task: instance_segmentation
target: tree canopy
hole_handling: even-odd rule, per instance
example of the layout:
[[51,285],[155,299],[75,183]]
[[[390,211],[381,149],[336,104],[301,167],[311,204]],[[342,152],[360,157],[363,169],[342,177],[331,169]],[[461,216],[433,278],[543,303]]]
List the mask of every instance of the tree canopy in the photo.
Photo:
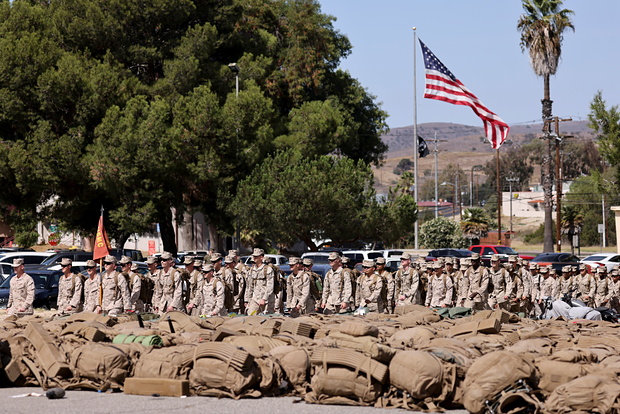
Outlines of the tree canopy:
[[[32,229],[37,220],[61,222],[63,228],[87,234],[94,232],[101,204],[109,214],[109,234],[119,242],[160,222],[166,250],[176,251],[171,224],[173,210],[180,220],[185,211],[201,210],[220,231],[231,234],[232,220],[228,207],[240,182],[270,155],[293,148],[307,158],[334,153],[357,162],[381,164],[386,148],[380,139],[387,115],[359,82],[337,66],[351,51],[350,41],[333,26],[334,18],[322,13],[316,0],[183,0],[142,2],[135,0],[62,0],[50,2],[18,0],[0,4],[0,174],[6,189],[0,197],[3,219],[16,228]],[[239,69],[239,95],[235,94],[235,74],[227,66],[234,61]]]

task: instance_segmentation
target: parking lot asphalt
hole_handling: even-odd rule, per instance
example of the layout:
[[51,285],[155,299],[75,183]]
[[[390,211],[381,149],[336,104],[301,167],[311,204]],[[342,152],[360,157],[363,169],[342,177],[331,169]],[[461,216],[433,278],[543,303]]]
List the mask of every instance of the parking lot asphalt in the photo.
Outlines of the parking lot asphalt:
[[[67,391],[64,399],[51,400],[46,398],[42,389],[32,387],[28,388],[8,388],[0,389],[0,404],[5,412],[16,414],[36,413],[55,414],[107,414],[111,413],[122,414],[152,413],[157,412],[195,414],[209,412],[244,414],[254,414],[258,413],[281,414],[393,414],[399,412],[392,409],[381,409],[370,407],[362,407],[308,404],[295,397],[275,397],[239,400],[192,396],[182,398],[127,395],[123,393],[100,393],[92,391]],[[467,414],[467,410],[447,410],[448,414]],[[30,393],[42,394],[40,396],[21,396]],[[406,413],[418,413],[410,410]]]

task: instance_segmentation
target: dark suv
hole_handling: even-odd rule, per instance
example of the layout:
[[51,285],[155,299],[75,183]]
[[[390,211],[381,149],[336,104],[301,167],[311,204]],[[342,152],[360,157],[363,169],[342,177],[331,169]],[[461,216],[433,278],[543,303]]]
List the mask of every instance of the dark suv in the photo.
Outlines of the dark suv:
[[429,251],[425,261],[436,261],[440,257],[448,257],[463,258],[467,258],[471,256],[472,252],[466,249],[444,248],[436,249]]

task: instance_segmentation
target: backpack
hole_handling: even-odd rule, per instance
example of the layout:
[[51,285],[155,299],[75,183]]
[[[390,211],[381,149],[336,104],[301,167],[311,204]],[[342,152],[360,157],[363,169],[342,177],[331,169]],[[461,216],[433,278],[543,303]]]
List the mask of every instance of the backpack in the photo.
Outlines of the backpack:
[[313,272],[307,272],[310,279],[310,293],[316,302],[321,299],[322,295],[323,287],[322,282],[320,277],[317,273]]
[[82,282],[82,286],[80,298],[80,304],[84,304],[85,297],[84,292],[84,285],[85,277],[81,274],[77,274],[73,273],[72,276],[72,291],[75,291],[76,280],[75,282],[76,277],[79,277]]
[[[230,312],[234,307],[235,301],[233,293],[232,287],[217,275],[213,284],[213,292],[214,298],[217,294],[217,283],[218,281],[223,285],[224,289],[224,308]],[[236,281],[236,276],[235,279]]]
[[267,275],[267,266],[271,267],[274,273],[274,284],[273,293],[277,295],[279,293],[282,291],[282,284],[283,272],[278,266],[271,263],[267,263],[264,268],[264,272],[265,278]]
[[382,286],[380,296],[382,302],[386,307],[388,304],[388,282],[386,277],[382,275],[378,274],[375,275],[379,277],[382,279]]
[[154,291],[154,287],[155,285],[154,281],[150,278],[138,273],[141,280],[141,285],[139,299],[145,304],[151,304]]

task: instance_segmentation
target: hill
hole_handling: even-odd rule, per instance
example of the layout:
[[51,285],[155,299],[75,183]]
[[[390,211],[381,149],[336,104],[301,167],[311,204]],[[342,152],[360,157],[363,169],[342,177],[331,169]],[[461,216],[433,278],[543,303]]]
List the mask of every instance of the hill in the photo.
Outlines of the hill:
[[[484,164],[495,156],[495,152],[485,138],[483,128],[466,125],[450,123],[424,123],[418,125],[418,135],[424,138],[432,151],[435,147],[433,140],[437,139],[438,161],[438,171],[443,170],[449,163],[458,164],[465,172],[470,171],[474,165]],[[413,126],[406,126],[392,129],[386,134],[382,136],[382,140],[388,145],[388,150],[384,164],[380,167],[375,169],[375,187],[378,193],[387,192],[387,188],[396,184],[399,176],[393,173],[394,168],[402,158],[408,158],[412,160],[414,155],[413,138]],[[522,145],[542,136],[542,124],[512,125],[506,143],[500,148],[500,152],[512,145]],[[594,139],[594,133],[587,125],[587,121],[570,121],[560,123],[560,134],[565,135],[571,135],[578,139]],[[432,153],[428,156],[420,159],[418,167],[420,180],[432,179],[431,173],[434,169],[434,157]],[[484,182],[487,176],[480,176],[480,182]],[[533,179],[538,179],[539,174],[535,173]]]

